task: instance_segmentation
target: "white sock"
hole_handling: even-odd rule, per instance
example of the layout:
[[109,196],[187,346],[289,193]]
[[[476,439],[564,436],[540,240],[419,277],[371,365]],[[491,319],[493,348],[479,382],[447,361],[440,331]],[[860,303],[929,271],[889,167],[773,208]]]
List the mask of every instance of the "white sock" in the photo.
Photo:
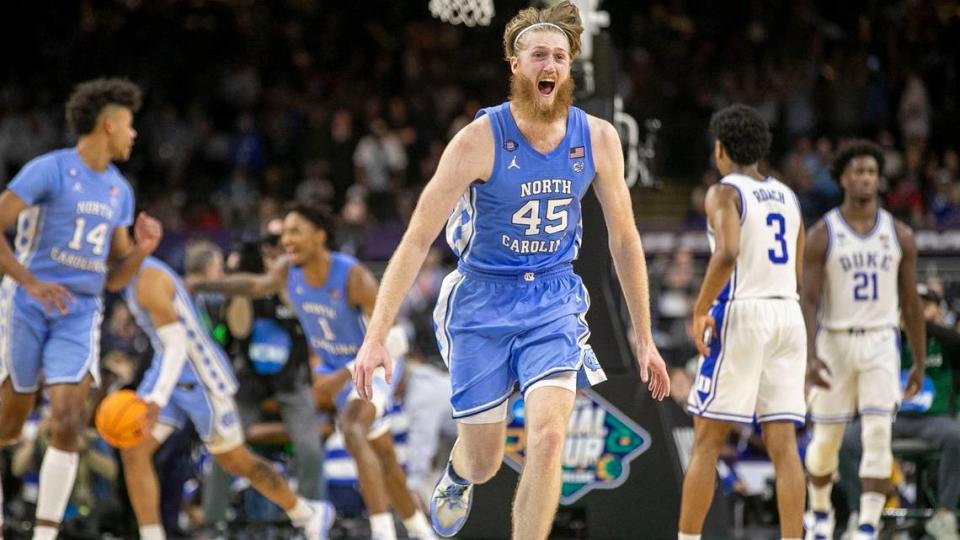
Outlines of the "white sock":
[[373,539],[378,540],[396,540],[396,532],[393,517],[389,512],[370,515],[371,534]]
[[680,532],[678,532],[678,540],[701,540],[701,534],[687,534]]
[[288,516],[295,525],[299,526],[309,520],[315,510],[302,498],[298,498],[296,505],[286,512]]
[[820,512],[829,513],[832,509],[831,499],[832,483],[828,483],[822,486],[817,486],[810,482],[808,484],[808,496],[810,509],[816,512]]
[[34,526],[33,540],[56,540],[58,532],[58,528],[51,527],[47,526]]
[[860,524],[867,524],[872,526],[876,529],[879,523],[882,511],[886,500],[886,496],[877,492],[865,492],[861,494],[860,503]]
[[403,520],[403,524],[409,536],[421,537],[433,535],[432,528],[425,516],[421,511],[417,510],[411,517]]
[[36,512],[36,518],[57,523],[61,522],[73,488],[78,466],[78,454],[74,452],[68,452],[52,447],[48,447],[45,453],[39,473],[39,487]]
[[140,540],[165,540],[165,532],[161,525],[156,524],[139,527]]

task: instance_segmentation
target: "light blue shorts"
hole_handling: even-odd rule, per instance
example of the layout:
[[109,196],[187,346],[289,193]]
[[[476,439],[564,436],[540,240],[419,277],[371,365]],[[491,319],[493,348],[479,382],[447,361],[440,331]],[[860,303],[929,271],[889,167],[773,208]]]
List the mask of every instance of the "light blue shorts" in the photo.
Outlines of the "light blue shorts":
[[103,313],[103,304],[100,296],[78,295],[68,305],[68,313],[62,316],[58,311],[48,314],[40,303],[28,295],[26,291],[10,278],[5,278],[0,289],[0,382],[9,376],[15,391],[19,393],[32,393],[39,389],[41,374],[45,385],[80,383],[88,373],[92,375],[95,385],[99,383],[100,330]]
[[[191,422],[210,452],[216,454],[228,451],[243,444],[244,440],[243,428],[232,396],[218,395],[211,392],[201,383],[179,383],[175,386],[168,403],[159,413],[158,426],[166,425],[176,429],[184,428],[187,421]],[[160,427],[153,432],[154,437],[161,443],[171,432]],[[138,392],[142,397],[150,391],[142,385]]]
[[585,316],[589,306],[589,296],[582,282],[568,264],[537,273],[491,274],[461,267],[445,277],[434,315],[434,319],[439,349],[451,373],[453,417],[458,418],[470,417],[496,407],[508,399],[515,389],[524,392],[534,383],[552,375],[573,372],[577,373],[578,386],[584,387],[606,380],[603,371],[587,341],[590,335]]

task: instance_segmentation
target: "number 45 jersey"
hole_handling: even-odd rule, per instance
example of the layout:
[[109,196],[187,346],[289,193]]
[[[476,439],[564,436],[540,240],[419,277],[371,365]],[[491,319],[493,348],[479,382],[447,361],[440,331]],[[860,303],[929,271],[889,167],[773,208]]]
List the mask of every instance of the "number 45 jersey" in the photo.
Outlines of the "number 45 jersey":
[[529,145],[520,132],[507,102],[495,107],[482,109],[477,116],[488,115],[495,141],[495,160],[490,178],[486,182],[476,181],[463,195],[448,221],[446,234],[448,243],[466,268],[491,272],[508,272],[539,271],[575,260],[580,246],[582,231],[580,202],[595,175],[587,115],[580,109],[570,106],[565,137],[550,154],[543,154]]
[[[798,299],[796,270],[797,256],[797,241],[802,223],[798,200],[791,189],[779,181],[769,177],[761,182],[744,175],[732,174],[723,178],[721,183],[734,188],[739,192],[741,229],[739,252],[732,277],[717,299],[721,303],[733,300],[758,299]],[[708,225],[708,237],[712,252],[715,248],[715,238],[712,229]]]

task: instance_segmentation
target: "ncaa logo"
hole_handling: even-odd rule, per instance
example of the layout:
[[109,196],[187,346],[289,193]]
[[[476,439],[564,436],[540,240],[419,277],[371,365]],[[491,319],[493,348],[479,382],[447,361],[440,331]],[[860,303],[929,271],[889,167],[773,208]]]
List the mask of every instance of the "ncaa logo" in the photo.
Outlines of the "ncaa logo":
[[584,165],[583,161],[578,160],[573,163],[572,167],[574,172],[577,173],[581,173],[584,169]]
[[[562,481],[560,503],[566,505],[572,504],[594,489],[615,489],[627,481],[631,471],[630,464],[635,458],[648,450],[653,442],[650,433],[592,390],[579,390],[569,420],[563,456],[561,477]],[[525,417],[522,398],[514,397],[508,406],[508,413],[504,462],[517,471],[521,471],[526,457]]]
[[510,139],[509,139],[504,142],[502,146],[505,151],[511,152],[515,151],[518,147],[518,145],[514,140]]

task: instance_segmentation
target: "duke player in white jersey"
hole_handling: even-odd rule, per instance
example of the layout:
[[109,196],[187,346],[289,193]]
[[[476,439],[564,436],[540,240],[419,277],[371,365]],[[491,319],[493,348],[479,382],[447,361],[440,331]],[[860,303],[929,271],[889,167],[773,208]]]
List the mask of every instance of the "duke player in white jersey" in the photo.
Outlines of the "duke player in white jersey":
[[99,339],[103,289],[118,290],[125,286],[144,258],[156,248],[162,233],[160,223],[144,214],[137,217],[133,242],[128,232],[135,206],[132,189],[112,162],[128,160],[136,134],[131,122],[140,105],[140,90],[131,82],[119,79],[100,79],[78,84],[66,105],[67,120],[79,138],[76,147],[53,151],[33,159],[25,165],[0,196],[0,228],[5,231],[18,220],[14,254],[6,240],[0,241],[0,274],[4,275],[0,294],[0,444],[17,442],[25,419],[34,406],[35,393],[43,383],[49,394],[52,424],[50,443],[41,464],[34,539],[55,539],[76,476],[78,435],[88,422],[86,403],[90,385],[99,383]]
[[715,113],[709,127],[715,138],[714,158],[723,180],[710,188],[705,198],[712,255],[693,312],[693,335],[701,358],[695,385],[690,394],[687,410],[694,415],[695,443],[683,486],[679,539],[699,539],[703,521],[712,501],[718,454],[725,442],[732,423],[760,423],[765,447],[776,469],[776,486],[782,538],[800,540],[804,499],[803,474],[796,445],[795,423],[804,423],[806,410],[803,391],[806,353],[803,320],[797,296],[804,237],[799,203],[793,191],[778,180],[759,173],[758,163],[768,152],[771,136],[764,120],[750,107],[735,105]]
[[813,387],[810,398],[811,418],[814,423],[813,438],[807,450],[806,464],[810,477],[810,514],[808,518],[808,539],[832,539],[833,519],[830,496],[845,424],[857,414],[861,415],[863,452],[859,471],[862,487],[858,539],[874,539],[889,485],[892,464],[891,423],[900,401],[899,369],[900,365],[899,323],[902,319],[914,360],[904,395],[908,400],[922,385],[925,359],[925,330],[921,304],[915,288],[917,249],[911,229],[879,207],[878,193],[884,158],[880,147],[862,139],[842,146],[834,158],[832,172],[844,189],[843,205],[828,212],[809,232],[805,257],[803,307],[808,333],[808,380]]
[[[334,519],[334,509],[328,502],[311,502],[297,496],[270,463],[254,454],[245,446],[242,426],[233,397],[237,389],[237,382],[225,353],[210,337],[186,288],[173,270],[161,261],[151,257],[144,261],[141,269],[124,292],[124,297],[138,324],[150,338],[155,356],[137,391],[149,407],[148,422],[144,429],[147,434],[138,446],[121,451],[129,497],[137,519],[141,540],[162,540],[166,537],[159,518],[159,490],[152,456],[174,430],[182,428],[188,419],[192,423],[212,456],[226,472],[246,478],[254,488],[285,511],[295,526],[303,528],[309,540],[325,540]],[[194,257],[201,250],[211,257],[222,259],[220,249],[208,242],[188,246],[188,257]]]
[[451,373],[453,411],[458,423],[458,439],[431,501],[433,528],[443,536],[453,536],[464,525],[472,503],[472,485],[490,480],[499,469],[503,458],[508,397],[518,388],[525,396],[526,459],[513,507],[513,538],[528,540],[547,538],[556,511],[561,484],[561,464],[566,430],[578,384],[587,385],[604,380],[602,370],[587,342],[590,334],[584,319],[590,298],[571,266],[581,241],[580,200],[592,183],[605,215],[611,251],[639,341],[637,351],[640,376],[657,400],[669,393],[669,377],[651,336],[645,261],[626,183],[620,138],[612,125],[571,106],[573,86],[569,68],[580,47],[581,21],[577,7],[566,1],[547,9],[525,8],[506,25],[503,47],[512,72],[510,101],[484,110],[447,145],[435,174],[422,193],[408,229],[386,270],[357,364],[354,383],[361,396],[371,398],[374,371],[382,366],[391,374],[391,361],[385,343],[388,331],[436,236],[447,221],[447,240],[459,257],[459,267],[446,278],[435,313],[439,346]]

